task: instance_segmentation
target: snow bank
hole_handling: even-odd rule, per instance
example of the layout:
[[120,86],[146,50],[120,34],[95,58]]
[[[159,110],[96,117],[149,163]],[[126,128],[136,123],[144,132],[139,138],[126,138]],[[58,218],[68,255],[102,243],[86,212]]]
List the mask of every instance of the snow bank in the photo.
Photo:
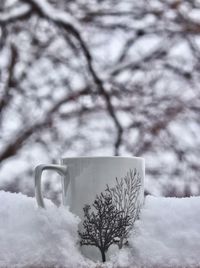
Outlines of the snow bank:
[[58,208],[51,203],[50,201],[46,200],[47,208],[46,210],[36,208],[35,198],[31,198],[21,194],[13,194],[1,191],[0,192],[0,267],[52,267],[58,265],[55,267],[83,267],[88,266],[78,249],[76,243],[78,239],[77,230],[79,219],[76,217],[65,208]]
[[140,219],[135,225],[135,230],[132,234],[130,240],[130,249],[124,250],[116,257],[118,263],[123,267],[129,266],[132,267],[176,267],[186,268],[193,267],[200,267],[200,197],[182,198],[157,198],[148,196],[145,201],[145,205],[142,211]]
[[179,267],[183,268],[196,267],[200,267],[200,197],[185,198],[181,199],[171,198],[163,198],[147,197],[141,215],[140,219],[135,225],[135,229],[130,238],[130,247],[122,250],[113,256],[109,262],[103,265],[97,264],[84,258],[81,254],[78,247],[78,238],[77,231],[79,219],[65,208],[58,208],[46,199],[47,209],[37,209],[35,199],[19,194],[11,194],[0,190],[0,267],[55,267],[78,268],[87,267],[91,268],[104,267],[108,268],[119,267],[143,268],[158,267]]

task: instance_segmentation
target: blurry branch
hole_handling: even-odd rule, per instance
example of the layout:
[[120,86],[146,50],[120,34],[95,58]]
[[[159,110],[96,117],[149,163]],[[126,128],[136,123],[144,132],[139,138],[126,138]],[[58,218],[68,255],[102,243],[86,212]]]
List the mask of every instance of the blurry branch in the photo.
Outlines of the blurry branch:
[[168,62],[166,62],[165,65],[166,68],[170,70],[174,73],[175,73],[185,79],[189,81],[191,80],[192,76],[192,69],[191,71],[187,70],[185,70],[182,68],[175,66],[172,64]]
[[58,12],[60,11],[54,9],[47,1],[43,1],[31,0],[29,1],[23,0],[20,1],[26,3],[26,5],[23,5],[17,8],[13,8],[13,10],[8,13],[1,14],[0,19],[0,24],[2,25],[9,22],[13,22],[16,20],[27,18],[31,13],[36,13],[40,16],[49,20],[59,27],[63,28],[68,33],[72,34],[79,43],[88,65],[88,69],[97,87],[99,94],[103,97],[106,104],[107,109],[108,113],[112,119],[115,126],[117,130],[117,134],[115,142],[115,155],[119,155],[119,149],[122,139],[123,128],[117,116],[111,101],[111,97],[105,88],[104,83],[99,76],[96,71],[93,65],[93,59],[89,49],[82,37],[80,31],[81,28],[78,22],[70,15],[63,12]]
[[178,12],[178,18],[181,23],[183,31],[191,34],[198,35],[200,32],[200,24],[196,19],[196,21],[189,16],[189,15],[184,12],[185,13],[181,12]]
[[18,56],[17,48],[16,48],[14,44],[11,44],[10,47],[10,61],[8,69],[8,77],[7,82],[5,86],[4,93],[0,100],[0,121],[1,123],[1,118],[3,109],[7,106],[11,98],[11,91],[15,86],[14,71]]
[[[123,128],[117,116],[112,103],[111,98],[109,94],[105,88],[103,82],[97,73],[94,67],[93,62],[93,58],[88,47],[82,37],[80,31],[80,27],[76,21],[70,17],[68,20],[68,14],[61,14],[60,17],[58,12],[48,3],[46,1],[40,2],[36,0],[30,0],[29,2],[35,11],[41,16],[50,20],[55,23],[59,27],[61,27],[74,36],[78,41],[81,47],[83,53],[87,62],[88,68],[90,72],[97,87],[99,94],[104,98],[107,108],[107,110],[114,123],[117,130],[117,135],[115,143],[115,155],[119,155],[119,149],[122,139]],[[23,2],[28,2],[25,0],[20,0]],[[74,26],[73,24],[74,21]]]
[[31,15],[32,11],[32,10],[29,5],[19,5],[21,6],[14,7],[10,10],[6,12],[0,12],[0,24],[3,25],[7,24],[8,23],[14,22],[18,20],[26,19]]
[[[39,122],[37,122],[23,131],[21,131],[17,134],[15,139],[4,149],[2,153],[0,153],[0,162],[1,162],[12,156],[16,154],[16,153],[23,145],[27,140],[31,136],[35,133],[39,132],[43,129],[44,129],[50,125],[51,125],[55,111],[59,111],[58,110],[62,105],[67,103],[73,101],[77,100],[80,97],[88,94],[88,89],[84,89],[79,91],[78,91],[68,95],[67,96],[56,103],[54,105],[46,114],[46,115],[42,121],[38,123]],[[72,119],[72,115],[70,111],[68,117]]]
[[[0,99],[0,127],[5,115],[3,114],[4,108],[8,107],[12,99],[12,93],[18,91],[21,95],[26,96],[27,91],[28,90],[24,88],[23,83],[28,81],[29,72],[34,66],[44,55],[46,51],[51,44],[52,40],[48,40],[45,44],[41,45],[40,43],[40,49],[35,52],[33,57],[28,63],[28,68],[24,69],[18,77],[14,77],[14,74],[16,65],[20,60],[19,56],[20,54],[15,45],[11,43],[10,46],[10,61],[7,72],[9,77],[8,76],[7,82],[4,87],[4,93],[2,97]],[[56,56],[52,55],[49,55],[49,58],[53,58],[53,61]],[[31,42],[37,42],[36,38]]]
[[60,112],[59,115],[61,119],[67,119],[71,118],[69,116],[75,117],[79,117],[86,116],[89,114],[93,114],[94,115],[95,113],[104,112],[104,109],[105,107],[101,105],[96,105],[93,107],[94,106],[90,107],[86,107],[84,106],[79,109],[76,109],[69,114],[70,113],[64,112]]
[[200,65],[200,49],[198,45],[196,43],[194,39],[193,37],[193,39],[190,37],[188,37],[187,40],[191,50],[196,60],[196,64],[197,64],[199,68]]
[[[183,104],[177,104],[173,106],[175,107],[169,107],[164,111],[165,115],[159,116],[159,119],[155,120],[149,116],[149,127],[148,124],[145,128],[144,124],[140,127],[140,131],[139,140],[137,145],[133,150],[135,155],[139,156],[145,154],[146,152],[151,150],[154,145],[154,140],[155,140],[159,137],[160,132],[166,130],[168,126],[177,116],[183,112],[184,108],[185,108]],[[135,127],[135,123],[134,123],[129,126],[130,127]],[[128,144],[127,144],[128,147],[132,145]],[[136,127],[138,127],[137,124]]]
[[123,63],[124,64],[120,64],[120,63],[111,70],[110,73],[111,76],[116,76],[122,72],[128,69],[131,69],[132,71],[136,70],[140,70],[144,64],[152,60],[153,59],[159,59],[159,60],[167,56],[167,51],[168,51],[166,47],[163,47],[162,43],[158,48],[151,51],[146,55],[145,55],[141,58],[137,60]]

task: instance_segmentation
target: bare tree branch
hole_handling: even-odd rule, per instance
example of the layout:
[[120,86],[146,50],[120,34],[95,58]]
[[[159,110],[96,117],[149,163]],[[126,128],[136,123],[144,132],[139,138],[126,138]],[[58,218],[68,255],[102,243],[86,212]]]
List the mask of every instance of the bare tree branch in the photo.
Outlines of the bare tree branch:
[[0,122],[1,120],[2,113],[4,108],[8,105],[11,98],[11,91],[15,86],[14,71],[17,60],[18,55],[17,48],[14,46],[16,45],[11,44],[10,47],[10,61],[8,71],[9,78],[8,76],[7,82],[5,86],[4,93],[1,99],[0,100]]
[[[37,122],[29,127],[25,130],[22,133],[21,131],[17,134],[15,139],[6,147],[0,155],[0,163],[7,159],[13,155],[19,150],[20,150],[23,145],[34,133],[39,132],[43,129],[48,127],[51,123],[52,122],[54,113],[64,104],[69,102],[72,101],[76,100],[82,96],[88,94],[88,89],[83,89],[83,90],[67,95],[67,97],[63,98],[59,101],[47,112],[45,117],[44,118],[41,122]],[[69,112],[69,116],[71,119],[71,115]]]

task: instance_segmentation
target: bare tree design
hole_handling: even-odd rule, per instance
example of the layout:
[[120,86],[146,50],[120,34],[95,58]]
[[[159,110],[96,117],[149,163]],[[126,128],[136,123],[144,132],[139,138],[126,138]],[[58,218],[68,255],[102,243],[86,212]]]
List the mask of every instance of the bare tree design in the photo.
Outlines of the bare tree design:
[[135,221],[138,218],[140,209],[140,205],[138,204],[139,200],[139,196],[140,192],[139,189],[141,186],[141,179],[140,175],[135,168],[134,171],[130,169],[129,172],[127,172],[126,176],[119,181],[117,177],[116,180],[116,186],[111,188],[107,185],[107,187],[106,192],[110,193],[112,197],[112,201],[115,207],[120,211],[122,211],[123,217],[125,217],[129,216],[130,218],[129,225],[126,229],[122,236],[120,238],[118,245],[121,249],[123,245],[127,243],[127,238],[129,233],[132,228]]
[[131,219],[127,214],[124,218],[123,212],[118,210],[114,205],[112,201],[112,197],[110,193],[105,194],[101,193],[99,197],[98,194],[92,206],[96,209],[96,213],[90,211],[91,207],[89,205],[85,205],[84,210],[84,215],[85,219],[83,223],[84,232],[79,232],[81,239],[81,245],[89,245],[96,246],[100,250],[102,257],[102,261],[105,262],[106,260],[106,256],[105,254],[111,244],[116,243],[121,236],[123,236],[126,231],[126,229],[130,224]]
[[133,225],[139,214],[140,207],[138,203],[139,201],[139,188],[141,184],[140,176],[136,169],[128,172],[125,177],[119,181],[116,177],[116,186],[111,188],[107,185],[105,192],[97,195],[92,207],[88,204],[83,207],[84,212],[83,231],[79,233],[81,240],[81,245],[87,245],[96,246],[100,250],[102,257],[102,261],[105,262],[106,260],[106,253],[109,247],[113,244],[117,244],[121,248],[127,241],[128,235]]

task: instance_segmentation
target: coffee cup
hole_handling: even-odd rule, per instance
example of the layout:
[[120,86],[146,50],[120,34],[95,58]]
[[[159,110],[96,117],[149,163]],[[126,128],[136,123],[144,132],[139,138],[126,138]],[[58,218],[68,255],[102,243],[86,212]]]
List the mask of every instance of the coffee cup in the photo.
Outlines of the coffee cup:
[[130,232],[133,228],[134,223],[139,216],[140,211],[144,198],[144,186],[145,166],[144,159],[139,157],[125,157],[118,156],[114,157],[74,157],[61,159],[60,165],[40,165],[35,168],[35,193],[38,206],[44,208],[45,204],[43,198],[41,188],[41,179],[43,170],[53,170],[59,173],[62,179],[62,204],[69,207],[70,211],[81,218],[81,222],[79,228],[80,245],[81,250],[85,256],[91,259],[106,261],[108,256],[119,248],[120,249],[128,244],[128,239]]

